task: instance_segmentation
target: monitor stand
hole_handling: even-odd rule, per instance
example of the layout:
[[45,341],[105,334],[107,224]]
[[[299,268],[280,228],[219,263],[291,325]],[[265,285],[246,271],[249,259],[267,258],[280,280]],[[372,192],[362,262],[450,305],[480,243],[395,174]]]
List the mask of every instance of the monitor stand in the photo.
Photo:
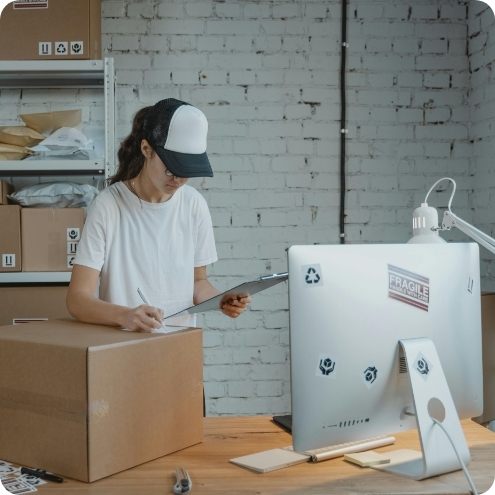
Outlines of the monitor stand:
[[391,463],[384,466],[376,466],[376,469],[419,480],[461,469],[461,465],[451,444],[444,431],[432,421],[431,417],[436,418],[449,433],[461,458],[467,467],[470,461],[470,454],[453,400],[435,347],[432,341],[426,338],[399,340],[405,354],[412,392],[414,410],[404,409],[401,416],[414,415],[416,419],[422,452],[408,450],[387,452],[391,457]]

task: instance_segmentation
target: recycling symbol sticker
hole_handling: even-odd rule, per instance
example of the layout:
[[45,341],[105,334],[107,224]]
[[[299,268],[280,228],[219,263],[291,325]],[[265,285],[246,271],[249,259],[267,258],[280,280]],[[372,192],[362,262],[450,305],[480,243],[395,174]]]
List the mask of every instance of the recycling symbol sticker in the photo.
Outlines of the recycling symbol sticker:
[[315,264],[309,265],[302,266],[302,277],[304,286],[308,288],[323,286],[323,280],[321,268],[319,264]]

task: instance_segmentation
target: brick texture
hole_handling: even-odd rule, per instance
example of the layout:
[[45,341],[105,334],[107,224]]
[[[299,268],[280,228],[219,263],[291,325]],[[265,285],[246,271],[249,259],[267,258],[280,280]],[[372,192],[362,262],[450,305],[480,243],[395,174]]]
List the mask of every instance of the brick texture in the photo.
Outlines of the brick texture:
[[[211,282],[222,290],[254,277],[286,270],[286,248],[295,243],[339,243],[339,117],[340,0],[192,1],[159,1],[103,0],[103,39],[106,55],[115,57],[118,83],[118,139],[129,133],[132,115],[140,108],[167,97],[180,98],[202,108],[210,123],[208,151],[216,177],[191,181],[210,204],[220,260],[208,269]],[[495,143],[492,133],[495,103],[492,63],[495,57],[493,15],[483,2],[450,0],[351,0],[349,5],[347,197],[346,202],[347,242],[405,242],[412,234],[412,212],[422,201],[431,184],[445,174],[459,181],[454,207],[459,215],[494,235],[490,213],[495,205],[495,175],[491,169]],[[236,321],[214,313],[205,314],[198,323],[205,328],[205,388],[208,415],[288,413],[290,405],[287,285],[282,284],[254,297],[250,310]],[[82,108],[87,133],[104,123],[100,97],[84,91],[3,90],[0,95],[0,125],[19,124],[18,112]],[[445,208],[449,195],[443,186],[429,198],[432,205]],[[489,274],[484,286],[495,291],[495,278]],[[494,266],[487,256],[482,269],[493,274]],[[462,234],[451,232],[447,239],[463,239]]]
[[[474,223],[476,227],[491,236],[495,235],[494,221],[495,197],[495,170],[493,164],[493,158],[495,154],[495,137],[493,133],[493,127],[495,123],[495,76],[493,72],[495,65],[495,25],[493,12],[485,3],[475,1],[473,6],[469,8],[469,37],[468,41],[471,79],[470,90],[470,140],[472,144],[472,165],[474,181],[470,205],[474,211]],[[486,291],[495,291],[495,263],[492,254],[483,248],[479,248],[482,259],[481,269],[482,279],[482,289]]]

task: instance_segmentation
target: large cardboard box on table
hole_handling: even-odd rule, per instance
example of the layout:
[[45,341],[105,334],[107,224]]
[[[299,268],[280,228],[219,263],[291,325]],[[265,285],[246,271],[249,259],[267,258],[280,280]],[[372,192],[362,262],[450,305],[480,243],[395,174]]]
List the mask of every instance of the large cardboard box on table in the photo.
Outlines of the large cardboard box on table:
[[129,332],[109,327],[57,320],[46,322],[0,327],[0,459],[27,466],[45,469],[54,473],[87,482],[91,482],[201,442],[203,438],[202,380],[203,358],[201,329],[189,329],[169,334],[152,334]]
[[474,419],[480,424],[490,422],[495,420],[495,294],[482,294],[481,300],[482,312],[482,348],[483,370],[483,396],[484,409],[482,415]]
[[16,205],[0,205],[0,272],[21,272],[21,208]]
[[101,37],[101,0],[17,0],[5,6],[0,18],[0,60],[50,60],[88,59],[97,60],[102,58]]
[[80,208],[21,208],[22,261],[22,272],[59,271],[71,271],[84,223],[84,210]]
[[66,307],[66,301],[68,285],[48,285],[10,286],[0,285],[0,326],[11,325],[17,323],[23,323],[35,320],[52,320],[70,317]]

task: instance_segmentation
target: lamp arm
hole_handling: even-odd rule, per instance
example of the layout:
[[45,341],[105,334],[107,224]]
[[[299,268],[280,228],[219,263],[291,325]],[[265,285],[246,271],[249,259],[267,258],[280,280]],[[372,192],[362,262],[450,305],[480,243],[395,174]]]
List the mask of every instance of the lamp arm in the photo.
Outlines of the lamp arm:
[[444,214],[442,225],[442,230],[449,230],[454,226],[480,244],[491,252],[495,254],[495,239],[489,236],[465,221],[461,219],[451,212],[448,209]]

